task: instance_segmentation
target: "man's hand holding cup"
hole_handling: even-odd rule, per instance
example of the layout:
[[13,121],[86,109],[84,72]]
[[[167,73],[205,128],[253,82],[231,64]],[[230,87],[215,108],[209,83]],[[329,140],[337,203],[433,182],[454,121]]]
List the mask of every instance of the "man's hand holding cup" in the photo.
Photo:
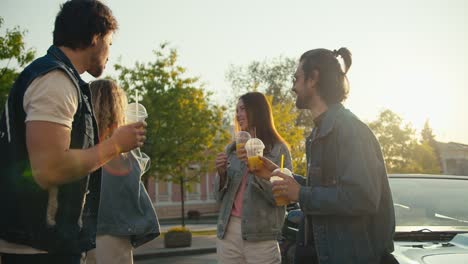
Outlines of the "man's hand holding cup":
[[299,199],[300,186],[292,176],[289,171],[285,173],[278,169],[271,174],[271,177],[276,177],[282,180],[278,180],[272,181],[272,189],[275,199],[282,196],[288,197],[289,203],[293,202],[297,202]]
[[269,180],[271,176],[271,173],[276,169],[280,167],[274,163],[267,158],[262,156],[258,158],[261,162],[262,166],[250,167],[249,165],[249,171],[256,175],[257,176],[262,178],[266,180]]

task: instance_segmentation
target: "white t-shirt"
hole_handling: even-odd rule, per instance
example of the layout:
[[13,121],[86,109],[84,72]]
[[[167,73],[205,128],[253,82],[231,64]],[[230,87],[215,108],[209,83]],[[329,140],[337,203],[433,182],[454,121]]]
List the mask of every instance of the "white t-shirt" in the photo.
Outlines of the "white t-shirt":
[[47,121],[64,125],[71,129],[74,115],[76,113],[78,105],[78,93],[72,81],[67,75],[66,73],[60,70],[54,70],[45,75],[35,79],[30,85],[24,94],[23,107],[26,113],[26,118],[25,122],[32,121]]
[[[23,107],[26,114],[26,118],[25,122],[32,121],[47,121],[60,124],[72,128],[73,117],[77,110],[78,106],[78,94],[75,86],[66,73],[61,70],[53,70],[45,75],[37,78],[31,83],[24,94]],[[0,239],[0,252],[14,254],[29,254],[48,253],[45,251],[40,250],[27,246],[8,242],[4,240]]]

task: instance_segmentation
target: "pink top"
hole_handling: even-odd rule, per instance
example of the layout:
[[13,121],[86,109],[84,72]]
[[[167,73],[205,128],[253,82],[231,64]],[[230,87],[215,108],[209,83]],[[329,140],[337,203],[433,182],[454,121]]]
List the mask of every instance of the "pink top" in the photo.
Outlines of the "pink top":
[[248,172],[247,169],[246,169],[243,175],[242,180],[239,187],[238,191],[236,195],[231,213],[231,215],[237,217],[241,217],[242,215],[242,207],[243,195],[245,190],[247,179]]

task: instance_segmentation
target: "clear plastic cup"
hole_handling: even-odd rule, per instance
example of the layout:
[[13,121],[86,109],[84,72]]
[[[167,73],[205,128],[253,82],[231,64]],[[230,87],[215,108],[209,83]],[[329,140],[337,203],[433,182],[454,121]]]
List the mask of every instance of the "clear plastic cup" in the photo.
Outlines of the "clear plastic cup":
[[126,111],[126,122],[127,124],[134,123],[140,121],[144,121],[148,116],[146,108],[142,105],[143,104],[133,102],[133,103],[128,104]]
[[240,154],[240,150],[244,147],[246,142],[250,139],[251,139],[251,135],[248,132],[244,131],[240,131],[238,132],[237,132],[235,137],[236,141],[236,153],[239,158]]
[[[280,193],[280,190],[277,190],[273,192],[274,196],[275,194],[279,194],[279,196],[275,196],[275,201],[277,206],[284,206],[289,204],[290,202],[287,196],[287,194]],[[293,177],[292,173],[289,169],[285,168],[278,168],[274,170],[274,172],[279,171],[291,177]],[[276,181],[282,181],[283,179],[277,176],[273,176],[270,178],[270,182],[272,183]]]
[[[133,102],[133,103],[128,104],[126,111],[126,124],[129,124],[141,121],[145,121],[145,120],[148,116],[147,110],[146,109],[142,104]],[[142,174],[146,172],[149,169],[150,165],[150,160],[149,156],[140,150],[140,148],[136,148],[132,150],[131,151],[132,155],[136,158],[139,163],[141,170]]]
[[260,158],[262,155],[263,157],[263,151],[265,147],[263,143],[260,139],[256,138],[253,138],[248,140],[245,144],[244,148],[246,149],[248,160],[248,164],[249,168],[253,170],[257,170],[262,168],[263,164]]

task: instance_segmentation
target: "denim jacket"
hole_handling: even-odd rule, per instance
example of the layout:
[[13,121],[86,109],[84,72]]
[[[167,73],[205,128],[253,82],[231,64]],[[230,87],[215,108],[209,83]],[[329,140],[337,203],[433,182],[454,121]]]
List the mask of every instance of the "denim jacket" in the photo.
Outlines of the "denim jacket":
[[300,227],[298,242],[298,246],[313,243],[320,264],[328,264],[379,263],[383,256],[393,251],[393,236],[395,228],[395,220],[393,204],[384,162],[379,143],[369,128],[354,115],[340,104],[330,105],[323,116],[319,125],[313,132],[318,132],[313,136],[309,136],[306,142],[308,167],[307,172],[307,185],[300,188],[299,202],[306,218]]
[[140,179],[142,174],[139,162],[138,162],[130,151],[122,160],[128,163],[129,171],[125,173],[115,172],[110,169],[103,168],[100,207],[98,215],[98,223],[97,234],[100,235],[129,236],[133,247],[137,247],[155,238],[160,234],[159,223],[151,200],[147,193],[144,185]]
[[[276,206],[271,187],[271,183],[248,172],[246,186],[243,197],[241,230],[243,240],[252,241],[274,240],[278,238],[283,224],[285,213],[285,206]],[[236,155],[235,148],[235,144],[230,144],[227,148],[228,159],[227,178],[225,185],[220,188],[220,181],[219,176],[216,176],[215,183],[215,197],[220,206],[217,228],[217,235],[219,239],[223,239],[231,215],[232,207],[244,173],[247,169],[246,163],[239,160]],[[264,156],[279,165],[281,159],[281,155],[284,155],[284,166],[292,171],[291,158],[288,148],[282,143],[275,143],[272,149],[269,153],[265,153]]]

